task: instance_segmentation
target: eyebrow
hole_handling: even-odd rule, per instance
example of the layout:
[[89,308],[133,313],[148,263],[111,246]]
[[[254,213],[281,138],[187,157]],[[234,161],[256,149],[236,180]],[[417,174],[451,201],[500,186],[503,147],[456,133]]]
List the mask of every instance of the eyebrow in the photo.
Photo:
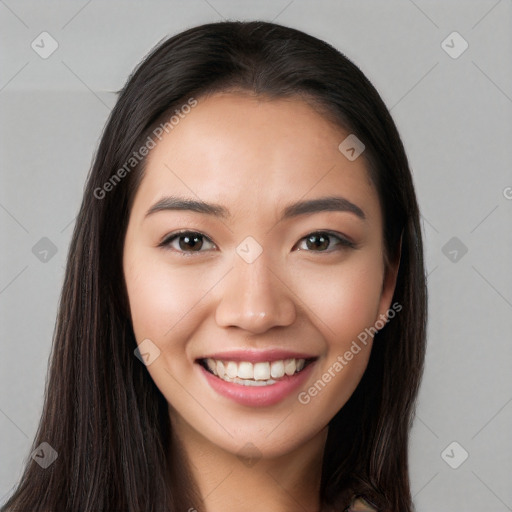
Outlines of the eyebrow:
[[[309,200],[301,201],[289,204],[284,208],[281,220],[287,219],[303,215],[326,211],[339,211],[352,213],[362,220],[366,219],[365,213],[360,207],[345,198],[338,196],[330,196]],[[175,210],[187,210],[203,214],[212,215],[216,217],[226,219],[231,217],[229,210],[221,205],[213,203],[208,203],[198,200],[173,196],[166,196],[151,206],[145,215],[145,218],[152,214],[160,211]]]

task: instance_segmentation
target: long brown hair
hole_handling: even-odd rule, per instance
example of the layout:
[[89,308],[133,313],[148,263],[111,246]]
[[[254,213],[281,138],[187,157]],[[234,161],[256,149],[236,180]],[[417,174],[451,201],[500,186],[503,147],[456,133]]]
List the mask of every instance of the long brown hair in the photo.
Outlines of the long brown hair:
[[133,355],[136,344],[131,323],[122,268],[123,243],[132,202],[143,174],[146,157],[131,168],[125,165],[161,121],[188,100],[220,91],[243,90],[271,97],[301,96],[320,108],[324,114],[364,143],[368,172],[378,192],[383,213],[386,261],[401,256],[394,299],[403,309],[377,333],[366,372],[351,398],[330,422],[322,469],[321,498],[324,510],[344,510],[353,494],[364,494],[383,511],[412,511],[408,466],[408,438],[424,362],[427,309],[427,297],[418,206],[406,154],[395,125],[380,96],[359,68],[332,46],[295,29],[261,21],[213,23],[191,28],[160,43],[135,69],[123,89],[105,127],[88,179],[71,241],[55,329],[42,415],[32,450],[46,441],[59,455],[45,470],[28,457],[22,479],[2,511],[58,512],[101,511],[153,512],[202,509],[178,446],[172,446],[167,403],[143,364]]

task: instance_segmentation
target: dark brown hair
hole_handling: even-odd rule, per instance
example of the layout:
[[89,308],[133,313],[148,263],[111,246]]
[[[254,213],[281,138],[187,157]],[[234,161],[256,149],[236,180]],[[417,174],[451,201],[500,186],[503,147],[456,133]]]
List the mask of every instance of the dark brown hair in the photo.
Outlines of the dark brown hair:
[[178,446],[171,445],[170,424],[166,401],[146,369],[134,355],[135,344],[122,268],[123,244],[131,205],[144,171],[145,158],[99,199],[97,192],[129,159],[157,125],[187,100],[220,91],[238,90],[274,98],[301,96],[346,130],[356,135],[366,146],[364,157],[383,210],[386,261],[401,257],[394,299],[403,309],[377,333],[367,369],[355,392],[330,423],[321,476],[321,498],[324,510],[343,510],[355,494],[365,495],[383,511],[412,511],[408,469],[408,438],[423,368],[426,332],[427,298],[418,207],[406,154],[394,123],[378,93],[358,67],[327,43],[294,29],[268,22],[218,22],[191,28],[160,43],[135,69],[122,90],[106,125],[89,175],[70,246],[52,347],[42,415],[32,449],[47,441],[59,454],[55,462],[44,470],[29,457],[18,487],[1,511],[59,512],[100,511],[152,512],[202,509]]

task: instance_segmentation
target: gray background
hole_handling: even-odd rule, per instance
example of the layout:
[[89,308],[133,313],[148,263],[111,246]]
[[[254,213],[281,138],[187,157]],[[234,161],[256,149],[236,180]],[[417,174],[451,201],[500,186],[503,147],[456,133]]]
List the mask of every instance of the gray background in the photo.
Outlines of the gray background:
[[[301,29],[333,44],[363,69],[390,108],[402,136],[410,160],[423,217],[429,290],[430,315],[427,362],[411,443],[410,464],[414,499],[419,512],[512,510],[512,337],[512,170],[512,0],[461,1],[326,1],[282,0],[251,2],[220,0],[124,2],[22,2],[0,1],[1,74],[0,78],[1,144],[0,226],[2,239],[0,286],[1,345],[0,350],[0,504],[20,476],[23,460],[27,457],[41,411],[46,370],[67,251],[86,176],[105,121],[116,99],[112,92],[120,88],[135,65],[159,40],[196,24],[225,19],[264,19]],[[30,45],[45,30],[59,43],[56,51],[44,60]],[[456,30],[470,45],[457,59],[447,54],[441,43]],[[450,37],[443,46],[453,53],[463,48],[461,39]],[[45,236],[56,246],[56,254],[40,252],[49,246]],[[470,455],[462,464],[464,449]]]

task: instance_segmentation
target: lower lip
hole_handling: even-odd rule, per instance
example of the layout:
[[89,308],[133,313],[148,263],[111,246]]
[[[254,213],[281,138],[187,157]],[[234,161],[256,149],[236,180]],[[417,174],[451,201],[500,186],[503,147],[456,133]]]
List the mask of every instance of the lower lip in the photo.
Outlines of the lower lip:
[[198,364],[209,385],[219,394],[231,399],[239,404],[252,407],[261,407],[274,405],[288,396],[305,383],[311,373],[315,360],[301,371],[291,376],[286,375],[274,384],[263,386],[246,386],[239,384],[228,382],[214,375]]

